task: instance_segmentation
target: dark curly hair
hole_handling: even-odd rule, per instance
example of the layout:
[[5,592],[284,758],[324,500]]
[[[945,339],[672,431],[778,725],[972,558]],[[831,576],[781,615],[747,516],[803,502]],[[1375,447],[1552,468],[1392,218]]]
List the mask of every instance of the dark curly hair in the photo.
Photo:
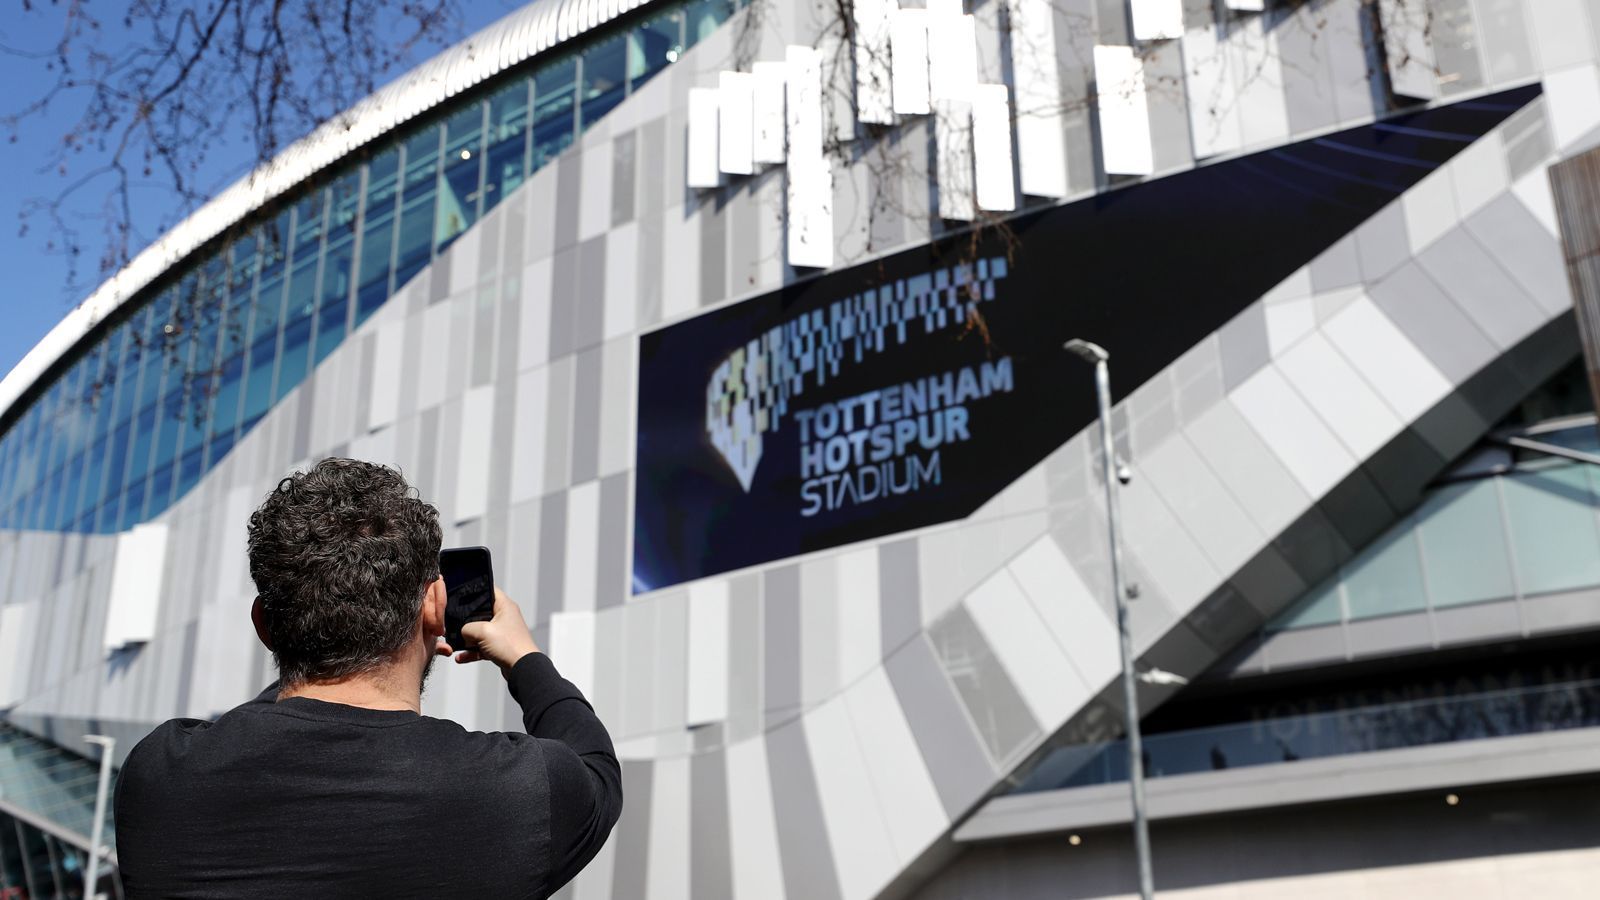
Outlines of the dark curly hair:
[[249,563],[281,680],[285,685],[344,677],[380,667],[407,643],[415,629],[425,588],[439,575],[438,558],[442,537],[436,508],[418,498],[415,491],[394,468],[350,459],[326,458],[307,471],[284,478],[250,517],[248,528]]

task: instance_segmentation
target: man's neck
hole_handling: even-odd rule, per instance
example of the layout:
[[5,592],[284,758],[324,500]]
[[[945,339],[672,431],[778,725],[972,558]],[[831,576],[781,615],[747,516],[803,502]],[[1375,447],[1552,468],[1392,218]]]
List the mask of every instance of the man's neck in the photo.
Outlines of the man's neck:
[[[303,682],[288,686],[279,691],[279,701],[293,697],[303,697],[320,701],[376,710],[407,710],[420,713],[420,698],[419,679],[415,674],[408,680],[396,670],[398,665],[373,672],[360,674],[337,680]],[[412,686],[408,689],[403,686],[408,683]]]

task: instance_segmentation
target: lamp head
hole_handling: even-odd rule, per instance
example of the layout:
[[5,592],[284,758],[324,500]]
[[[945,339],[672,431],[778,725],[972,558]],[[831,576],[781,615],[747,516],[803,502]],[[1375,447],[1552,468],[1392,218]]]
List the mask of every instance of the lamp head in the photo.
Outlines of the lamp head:
[[1088,362],[1092,364],[1106,361],[1110,358],[1108,352],[1097,344],[1081,339],[1072,339],[1065,343],[1064,348]]

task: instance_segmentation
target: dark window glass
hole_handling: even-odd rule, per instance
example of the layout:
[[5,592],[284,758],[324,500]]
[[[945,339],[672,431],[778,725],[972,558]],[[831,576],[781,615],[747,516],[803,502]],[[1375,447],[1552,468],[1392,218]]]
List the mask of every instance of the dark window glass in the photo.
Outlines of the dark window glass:
[[152,466],[157,468],[172,461],[178,453],[178,439],[181,425],[183,421],[183,392],[181,387],[168,393],[164,398],[158,410],[158,418]]
[[487,152],[483,208],[487,212],[521,183],[525,176],[526,155],[529,109],[530,81],[519,80],[492,97],[489,102],[489,148]]
[[183,497],[197,482],[202,471],[203,455],[204,448],[197,447],[185,453],[180,459],[178,467],[178,478],[174,498]]
[[532,128],[532,154],[530,173],[543,167],[573,142],[575,130],[576,64],[575,59],[567,58],[546,66],[535,74],[535,83]]
[[683,47],[682,29],[684,16],[682,11],[675,9],[647,20],[629,33],[628,52],[628,77],[632,90],[637,88],[680,57]]
[[627,44],[622,34],[598,41],[582,53],[582,96],[581,127],[586,127],[603,116],[624,99],[626,92],[626,70]]
[[166,463],[153,471],[151,476],[146,509],[140,520],[147,520],[158,515],[166,509],[171,499],[177,462],[173,460]]
[[104,485],[101,502],[102,512],[96,523],[96,530],[108,530],[115,524],[106,518],[105,508],[110,507],[110,515],[114,515],[116,503],[123,486],[132,423],[123,423],[110,436],[109,448],[105,465]]
[[139,523],[141,518],[145,493],[146,480],[142,477],[129,485],[122,498],[117,530],[126,530]]
[[735,10],[735,6],[732,0],[696,0],[685,8],[686,19],[685,42],[686,46],[693,46],[710,35],[732,15]]
[[456,112],[446,123],[443,189],[438,196],[435,243],[441,251],[476,221],[479,201],[479,186],[483,160],[481,151],[484,108],[482,104],[475,103]]
[[392,148],[376,156],[369,166],[360,261],[356,324],[360,324],[388,298],[395,217],[399,178],[399,151]]
[[275,393],[275,401],[280,400],[303,379],[306,373],[311,335],[311,319],[309,315],[286,324],[283,335],[283,348],[280,357],[280,364]]
[[240,423],[241,432],[247,430],[267,412],[273,400],[274,365],[276,358],[276,334],[263,338],[251,347],[246,377],[244,405]]
[[398,290],[431,260],[435,198],[437,190],[440,128],[433,125],[405,141],[405,167],[398,240],[395,256],[394,288]]

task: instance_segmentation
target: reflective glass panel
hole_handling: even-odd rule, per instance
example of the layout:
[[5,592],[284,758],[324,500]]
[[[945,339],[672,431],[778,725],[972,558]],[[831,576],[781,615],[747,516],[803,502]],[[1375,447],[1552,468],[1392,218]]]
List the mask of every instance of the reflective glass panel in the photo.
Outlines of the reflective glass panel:
[[1427,602],[1415,532],[1409,528],[1400,528],[1379,538],[1344,569],[1343,579],[1350,620],[1356,620],[1425,609]]
[[581,121],[584,125],[597,121],[624,99],[626,92],[626,68],[627,46],[623,36],[619,35],[604,39],[590,46],[582,55],[582,102]]
[[732,0],[699,0],[691,3],[685,8],[686,22],[685,40],[687,46],[693,46],[710,35],[734,13],[735,7]]
[[356,325],[360,324],[388,298],[396,207],[399,191],[399,151],[392,148],[376,156],[368,167],[363,233],[360,257],[360,278],[357,294]]
[[485,211],[491,209],[524,180],[528,134],[531,80],[519,80],[492,97],[489,102],[489,137],[491,141],[486,161],[483,207]]
[[647,20],[629,33],[627,76],[634,90],[679,58],[683,49],[682,29],[684,16],[681,10],[674,9]]
[[546,66],[536,73],[532,128],[532,157],[530,173],[543,167],[573,142],[575,132],[576,61],[568,57]]
[[1431,495],[1417,514],[1430,593],[1435,607],[1459,605],[1513,596],[1515,592],[1506,537],[1503,528],[1496,479],[1484,478],[1442,487]]
[[1512,539],[1519,588],[1523,594],[1535,594],[1579,588],[1600,584],[1600,535],[1597,531],[1595,503],[1590,491],[1586,466],[1565,465],[1543,471],[1514,473],[1502,479],[1508,524]]
[[397,291],[430,261],[433,243],[435,198],[438,178],[440,128],[435,124],[405,140],[404,179],[397,249],[395,255],[394,287]]
[[443,189],[438,196],[435,231],[436,249],[442,250],[476,221],[479,201],[479,188],[483,159],[480,151],[484,110],[482,104],[475,103],[453,114],[446,124]]
[[1343,619],[1339,579],[1329,578],[1305,595],[1292,607],[1271,623],[1268,630],[1284,630],[1336,623]]

